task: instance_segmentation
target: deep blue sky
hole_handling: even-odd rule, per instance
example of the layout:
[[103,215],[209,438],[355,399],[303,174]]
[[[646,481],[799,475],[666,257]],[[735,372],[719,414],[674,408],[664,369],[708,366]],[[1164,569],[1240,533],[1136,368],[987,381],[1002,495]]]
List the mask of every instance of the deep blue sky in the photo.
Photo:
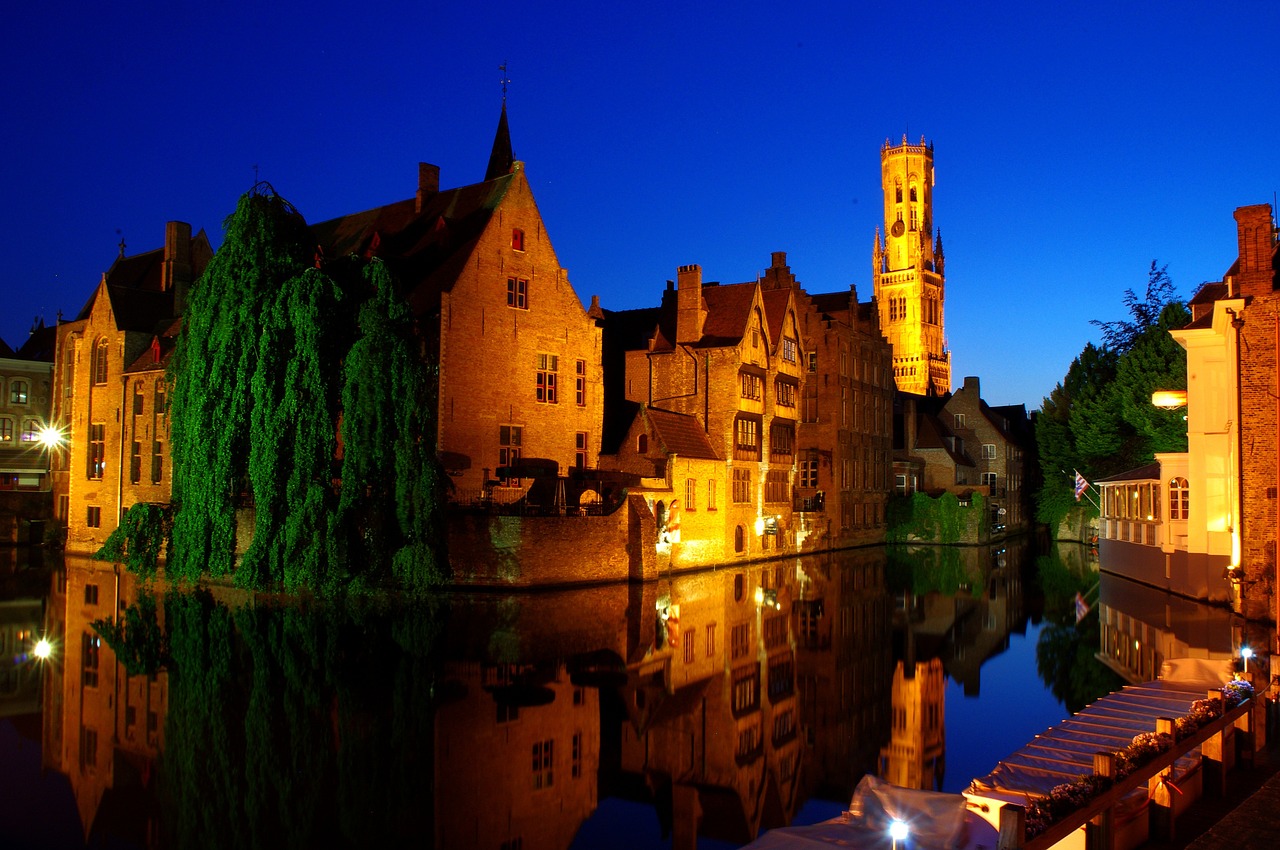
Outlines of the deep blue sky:
[[870,246],[881,217],[878,150],[886,138],[926,137],[936,145],[935,217],[947,254],[946,324],[955,381],[978,374],[987,402],[1038,407],[1086,341],[1099,338],[1088,320],[1122,318],[1124,288],[1142,289],[1152,259],[1165,263],[1182,297],[1224,272],[1235,255],[1234,207],[1271,201],[1280,184],[1280,111],[1275,109],[1280,12],[1271,0],[1186,3],[1079,2],[1042,12],[1027,3],[606,3],[594,2],[196,3],[185,0],[107,4],[55,1],[10,7],[0,39],[6,132],[0,135],[0,232],[8,259],[0,273],[0,337],[17,346],[36,315],[74,317],[115,255],[122,235],[131,254],[161,246],[165,220],[185,220],[220,244],[223,221],[258,173],[313,222],[412,196],[419,160],[440,164],[444,188],[481,180],[500,108],[499,64],[508,61],[510,127],[556,249],[580,297],[616,309],[652,305],[679,264],[701,263],[706,280],[752,280],[780,250],[810,292],[856,286],[862,301],[871,297]]

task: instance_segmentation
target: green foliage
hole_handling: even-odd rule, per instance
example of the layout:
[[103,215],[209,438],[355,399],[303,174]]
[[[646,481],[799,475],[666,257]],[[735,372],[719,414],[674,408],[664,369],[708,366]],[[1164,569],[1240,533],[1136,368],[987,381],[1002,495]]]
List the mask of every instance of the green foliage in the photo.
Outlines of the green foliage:
[[[434,457],[430,372],[415,341],[413,319],[384,263],[343,257],[316,268],[314,247],[302,216],[269,188],[244,195],[230,219],[224,244],[190,293],[183,331],[170,368],[173,391],[171,427],[176,512],[170,573],[177,580],[233,574],[237,584],[251,588],[335,592],[351,587],[369,588],[390,575],[405,589],[420,590],[441,581],[440,512],[443,479]],[[239,565],[235,563],[237,524],[253,518],[252,540]]]
[[1036,563],[1040,585],[1044,596],[1045,620],[1037,644],[1037,671],[1054,694],[1072,713],[1125,685],[1123,679],[1095,659],[1101,638],[1096,604],[1080,623],[1075,622],[1075,599],[1078,592],[1087,598],[1097,598],[1091,592],[1097,581],[1097,575],[1082,565],[1073,570],[1065,561],[1060,550],[1056,549],[1051,555],[1037,557]]
[[1077,503],[1073,492],[1075,470],[1091,482],[1150,463],[1156,452],[1186,451],[1186,425],[1182,411],[1164,411],[1150,404],[1155,389],[1186,389],[1186,354],[1168,332],[1191,320],[1185,304],[1174,299],[1172,286],[1165,269],[1152,263],[1145,298],[1140,300],[1132,290],[1127,290],[1124,299],[1133,320],[1093,324],[1103,327],[1104,348],[1088,343],[1069,368],[1066,376],[1045,399],[1037,420],[1036,433],[1043,483],[1037,497],[1037,519],[1056,526]]
[[890,545],[886,547],[886,583],[891,591],[905,592],[918,596],[936,593],[951,597],[962,591],[978,597],[982,594],[986,585],[982,570],[977,561],[978,556],[987,551],[978,547]]
[[989,523],[986,498],[980,493],[973,493],[967,505],[963,505],[954,493],[945,493],[935,498],[923,492],[917,492],[891,499],[887,509],[887,542],[894,543],[913,541],[946,544],[977,542]]
[[170,593],[164,600],[169,700],[157,789],[166,816],[160,821],[165,845],[190,848],[389,847],[432,845],[436,825],[428,801],[435,799],[433,763],[437,709],[448,695],[438,687],[440,622],[437,607],[426,603],[396,608],[360,605],[293,607],[256,606],[231,610],[203,595]]
[[167,546],[170,540],[171,516],[166,506],[149,503],[137,503],[126,511],[119,526],[112,532],[99,550],[92,556],[96,559],[124,564],[129,571],[148,579],[156,576],[161,549],[166,549],[166,559],[172,555]]

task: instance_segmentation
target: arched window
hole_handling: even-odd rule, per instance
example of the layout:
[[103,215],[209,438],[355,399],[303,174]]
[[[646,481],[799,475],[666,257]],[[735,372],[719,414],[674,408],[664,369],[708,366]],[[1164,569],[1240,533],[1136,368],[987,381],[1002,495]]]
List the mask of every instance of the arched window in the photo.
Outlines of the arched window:
[[896,203],[901,203],[903,199],[902,186],[900,181],[895,181],[895,199]]
[[647,454],[648,448],[648,441],[647,434],[639,434],[637,441],[637,450],[639,454],[643,455]]
[[745,531],[743,525],[737,525],[735,528],[735,552],[740,553],[744,551],[745,545]]
[[913,203],[917,202],[918,199],[917,194],[917,188],[915,184],[910,185],[910,201]]
[[[744,594],[744,576],[740,573],[734,576],[734,595],[735,601],[741,601]],[[739,538],[741,535],[742,527],[738,525],[737,532]]]
[[107,378],[108,340],[104,337],[99,339],[95,346],[93,357],[92,383],[99,385],[106,384]]
[[1169,481],[1169,520],[1189,520],[1189,486],[1187,480],[1181,477],[1175,477]]

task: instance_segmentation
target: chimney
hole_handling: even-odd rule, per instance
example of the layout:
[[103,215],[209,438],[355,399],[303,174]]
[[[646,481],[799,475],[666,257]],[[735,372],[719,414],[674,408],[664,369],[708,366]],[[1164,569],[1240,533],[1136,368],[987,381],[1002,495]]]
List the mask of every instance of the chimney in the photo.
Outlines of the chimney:
[[439,177],[440,171],[439,166],[423,162],[418,164],[418,186],[416,196],[415,213],[421,213],[427,200],[439,192]]
[[980,381],[979,377],[973,376],[968,376],[964,378],[963,387],[963,391],[967,393],[972,392],[975,398],[981,399],[980,390]]
[[706,315],[702,297],[702,271],[700,265],[684,265],[678,268],[677,285],[677,316],[676,343],[681,344],[697,343],[701,339]]
[[1238,247],[1237,279],[1240,298],[1268,294],[1274,289],[1274,271],[1272,265],[1272,256],[1275,242],[1271,206],[1266,204],[1239,207],[1235,210],[1234,217],[1237,223]]
[[180,315],[184,309],[188,287],[192,281],[191,228],[188,223],[177,221],[170,221],[166,223],[162,270],[162,290],[174,292],[174,315]]

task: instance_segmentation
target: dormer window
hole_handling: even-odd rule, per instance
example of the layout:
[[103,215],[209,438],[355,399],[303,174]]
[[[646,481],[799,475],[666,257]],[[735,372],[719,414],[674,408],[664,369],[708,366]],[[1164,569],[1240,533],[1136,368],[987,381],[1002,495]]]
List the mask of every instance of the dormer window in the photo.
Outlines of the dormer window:
[[511,246],[513,250],[520,251],[525,251],[524,241],[525,235],[523,229],[515,228],[512,232]]

